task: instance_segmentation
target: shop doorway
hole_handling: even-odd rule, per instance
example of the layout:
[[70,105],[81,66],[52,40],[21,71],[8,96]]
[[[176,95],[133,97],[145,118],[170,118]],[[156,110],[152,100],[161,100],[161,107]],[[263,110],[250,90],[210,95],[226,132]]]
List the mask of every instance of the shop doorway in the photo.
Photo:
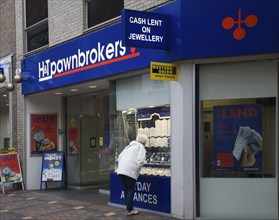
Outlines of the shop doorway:
[[88,189],[92,188],[109,189],[110,158],[109,135],[109,91],[103,91],[99,92],[68,97],[66,99],[66,105],[67,131],[66,142],[67,146],[66,155],[66,173],[67,187],[75,189]]

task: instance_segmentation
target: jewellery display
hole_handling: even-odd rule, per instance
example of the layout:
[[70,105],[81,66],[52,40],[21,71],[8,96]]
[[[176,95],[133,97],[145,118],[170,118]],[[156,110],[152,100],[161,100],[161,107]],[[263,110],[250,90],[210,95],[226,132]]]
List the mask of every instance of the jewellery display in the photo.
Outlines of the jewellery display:
[[147,118],[142,118],[138,119],[138,131],[137,129],[138,134],[143,134],[147,135],[148,139],[148,143],[146,145],[146,159],[143,167],[140,172],[141,175],[166,176],[171,176],[171,172],[170,165],[171,161],[170,152],[170,130],[171,120],[169,116],[160,117],[160,113],[155,113],[149,114]]

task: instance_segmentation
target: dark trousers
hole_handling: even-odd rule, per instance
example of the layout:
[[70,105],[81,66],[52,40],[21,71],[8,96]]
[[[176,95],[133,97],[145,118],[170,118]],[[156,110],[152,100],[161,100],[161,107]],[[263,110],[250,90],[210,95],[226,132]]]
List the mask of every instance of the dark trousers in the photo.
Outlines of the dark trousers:
[[133,201],[135,189],[136,180],[130,177],[123,175],[119,175],[119,177],[123,185],[123,189],[125,198],[125,202],[127,209],[128,213],[129,212],[133,210]]

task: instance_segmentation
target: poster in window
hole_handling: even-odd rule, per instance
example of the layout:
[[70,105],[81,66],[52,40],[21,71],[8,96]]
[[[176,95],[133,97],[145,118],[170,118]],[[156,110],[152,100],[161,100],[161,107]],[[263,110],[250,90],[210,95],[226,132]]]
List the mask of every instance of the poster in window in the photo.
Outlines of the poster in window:
[[79,154],[79,144],[78,140],[79,138],[79,132],[78,128],[68,128],[68,155],[71,156],[78,156]]
[[237,171],[244,172],[256,172],[261,171],[262,167],[262,105],[251,104],[249,105],[214,106],[213,109],[214,148],[213,152],[214,170],[216,171],[233,172]]
[[57,135],[58,131],[57,122],[57,114],[31,114],[31,155],[40,155],[44,152],[58,151],[57,150]]

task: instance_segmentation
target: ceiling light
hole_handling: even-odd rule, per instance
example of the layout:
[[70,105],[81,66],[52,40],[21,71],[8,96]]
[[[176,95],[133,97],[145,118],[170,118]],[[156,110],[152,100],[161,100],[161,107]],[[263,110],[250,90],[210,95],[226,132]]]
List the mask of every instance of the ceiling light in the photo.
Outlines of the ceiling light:
[[70,89],[71,93],[72,92],[78,91],[78,89]]
[[55,95],[61,95],[63,93],[59,92],[55,92]]
[[98,87],[96,85],[92,85],[88,87],[91,89],[94,89]]

